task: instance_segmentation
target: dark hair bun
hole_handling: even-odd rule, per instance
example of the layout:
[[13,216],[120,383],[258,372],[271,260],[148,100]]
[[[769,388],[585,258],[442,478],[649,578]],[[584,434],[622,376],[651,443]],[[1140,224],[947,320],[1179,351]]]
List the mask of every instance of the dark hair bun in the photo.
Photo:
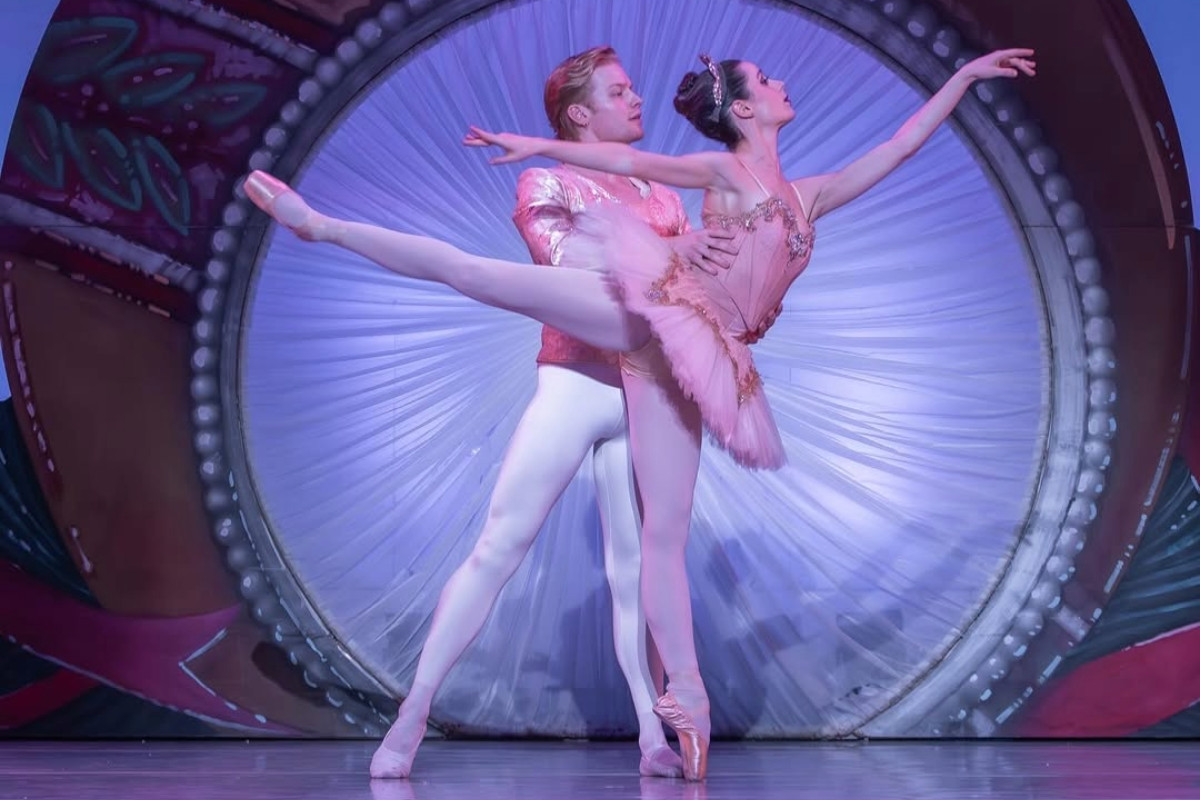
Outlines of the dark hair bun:
[[745,78],[738,68],[741,62],[737,60],[725,60],[720,63],[724,96],[720,109],[716,107],[713,88],[715,79],[709,71],[687,73],[679,84],[674,101],[675,110],[686,118],[702,135],[725,144],[727,148],[732,148],[741,140],[741,134],[733,124],[729,112],[729,106],[735,99],[746,99],[748,95]]
[[681,81],[677,89],[674,102],[676,110],[681,114],[686,115],[686,112],[681,101],[684,96],[690,94],[700,76],[695,72],[687,72]]

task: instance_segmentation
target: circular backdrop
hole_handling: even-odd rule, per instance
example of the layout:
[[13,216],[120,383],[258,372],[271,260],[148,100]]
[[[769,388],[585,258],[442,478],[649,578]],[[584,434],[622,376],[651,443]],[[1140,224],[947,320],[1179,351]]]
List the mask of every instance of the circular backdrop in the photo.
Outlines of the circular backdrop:
[[[789,292],[781,319],[755,352],[790,460],[778,473],[747,473],[715,447],[705,447],[688,550],[697,640],[719,735],[789,736],[934,732],[983,698],[1049,616],[1066,612],[1059,595],[1101,492],[1112,426],[1112,326],[1081,216],[1053,208],[1070,191],[1006,86],[984,84],[913,160],[865,197],[820,221],[813,264]],[[352,693],[331,696],[370,727],[370,693],[406,691],[441,588],[478,536],[505,446],[534,388],[538,325],[391,273],[334,248],[244,229],[245,203],[238,200],[217,239],[196,361],[202,456],[231,466],[233,486],[213,482],[208,501],[258,617],[293,644],[316,682],[332,674]],[[712,147],[670,109],[674,88],[700,52],[754,61],[787,85],[798,116],[781,136],[785,172],[794,176],[832,171],[889,137],[969,53],[930,13],[831,0],[768,4],[725,0],[451,3],[447,11],[364,22],[353,44],[322,64],[266,136],[250,166],[273,166],[324,211],[438,237],[468,250],[528,262],[510,218],[519,166],[495,167],[459,142],[468,125],[545,134],[541,82],[563,57],[597,43],[612,43],[645,100],[646,150],[679,153]],[[434,723],[450,730],[551,735],[626,734],[637,725],[611,644],[611,613],[589,466],[585,462],[434,707]],[[684,192],[685,205],[696,221],[700,196]],[[219,379],[220,403],[204,399]]]

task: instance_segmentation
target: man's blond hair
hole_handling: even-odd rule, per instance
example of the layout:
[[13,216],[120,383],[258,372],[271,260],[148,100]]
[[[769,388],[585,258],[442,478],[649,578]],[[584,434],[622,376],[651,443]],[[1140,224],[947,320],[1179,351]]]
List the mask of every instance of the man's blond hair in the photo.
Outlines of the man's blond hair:
[[612,63],[620,63],[615,50],[610,46],[597,46],[569,57],[555,68],[546,81],[544,92],[544,103],[547,117],[558,139],[578,140],[580,128],[569,116],[568,111],[571,106],[577,104],[587,105],[591,92],[591,80],[594,73],[599,67]]

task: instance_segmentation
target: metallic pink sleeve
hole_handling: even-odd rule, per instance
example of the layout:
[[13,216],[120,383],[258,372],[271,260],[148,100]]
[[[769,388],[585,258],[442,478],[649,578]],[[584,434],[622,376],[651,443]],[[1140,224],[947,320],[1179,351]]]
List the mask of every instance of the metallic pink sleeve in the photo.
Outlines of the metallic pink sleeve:
[[523,172],[518,179],[516,205],[513,215],[513,221],[529,249],[535,263],[556,266],[561,262],[561,243],[572,230],[572,211],[562,179],[552,171],[544,168],[532,168]]
[[[518,180],[516,205],[513,215],[514,223],[525,242],[535,263],[557,267],[561,261],[563,242],[573,229],[573,213],[582,206],[582,199],[577,193],[573,204],[570,189],[555,171],[542,168],[531,168],[522,173]],[[543,346],[536,361],[540,364],[559,364],[582,363],[618,365],[618,355],[593,347],[548,326],[544,326],[542,333]]]

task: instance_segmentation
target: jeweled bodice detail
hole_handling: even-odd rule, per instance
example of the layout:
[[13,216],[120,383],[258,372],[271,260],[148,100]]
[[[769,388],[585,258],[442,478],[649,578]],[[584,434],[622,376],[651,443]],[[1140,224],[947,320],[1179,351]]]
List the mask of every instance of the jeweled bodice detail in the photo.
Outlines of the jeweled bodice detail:
[[742,214],[731,215],[708,213],[703,216],[705,227],[718,227],[726,230],[739,229],[749,232],[755,232],[760,222],[771,222],[780,218],[787,233],[787,241],[790,257],[794,259],[806,258],[810,254],[815,242],[815,228],[811,227],[806,231],[801,230],[797,216],[791,206],[779,196],[773,196],[756,205],[753,209]]
[[740,250],[730,268],[711,278],[713,301],[723,312],[736,335],[744,341],[755,342],[764,335],[791,284],[808,265],[815,243],[815,229],[805,223],[786,200],[776,195],[763,200],[748,211],[740,214],[705,213],[703,217],[705,227],[744,232]]

